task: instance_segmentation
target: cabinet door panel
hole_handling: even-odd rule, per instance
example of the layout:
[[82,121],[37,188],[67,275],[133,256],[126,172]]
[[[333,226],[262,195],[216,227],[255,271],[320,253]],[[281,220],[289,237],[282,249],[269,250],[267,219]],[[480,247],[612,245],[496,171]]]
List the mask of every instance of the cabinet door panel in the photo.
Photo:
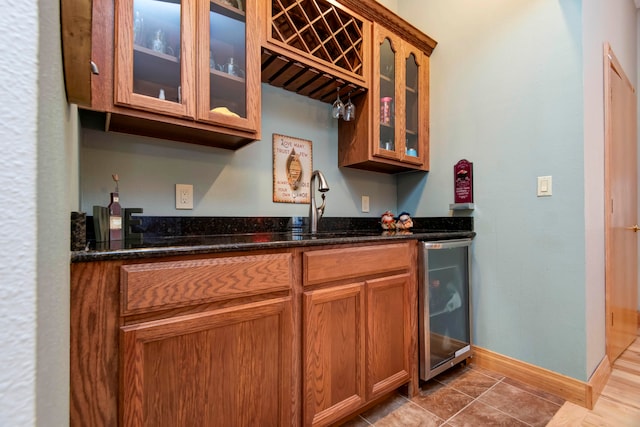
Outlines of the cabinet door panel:
[[365,397],[364,380],[364,283],[359,283],[308,292],[304,293],[303,306],[304,319],[303,346],[303,389],[304,425],[325,425],[347,415],[362,405]]
[[367,281],[367,346],[368,398],[372,398],[394,388],[407,381],[410,377],[410,365],[409,361],[411,349],[410,314],[410,289],[411,277],[409,273]]
[[404,142],[404,149],[399,152],[404,162],[419,165],[428,165],[428,142],[429,120],[428,110],[429,106],[428,93],[428,78],[429,74],[428,63],[428,57],[408,43],[403,41],[402,46],[402,58],[405,76],[403,80],[403,84],[405,111],[402,133]]
[[123,426],[282,426],[291,423],[291,303],[289,297],[235,307],[122,327],[122,388]]
[[373,107],[373,151],[376,156],[392,159],[400,159],[400,150],[404,148],[400,141],[400,134],[403,124],[404,105],[402,88],[404,76],[403,72],[404,66],[402,59],[401,40],[396,36],[378,25],[374,25],[374,74],[372,91]]
[[198,119],[205,122],[220,123],[240,129],[254,131],[258,129],[261,103],[260,92],[260,66],[257,56],[260,50],[258,39],[258,0],[239,1],[237,6],[225,4],[230,2],[216,0],[201,0],[198,18],[198,26],[201,39],[198,55]]
[[180,117],[194,118],[195,114],[195,56],[194,47],[195,16],[193,0],[166,1],[162,0],[115,0],[115,40],[114,77],[115,103],[154,112]]

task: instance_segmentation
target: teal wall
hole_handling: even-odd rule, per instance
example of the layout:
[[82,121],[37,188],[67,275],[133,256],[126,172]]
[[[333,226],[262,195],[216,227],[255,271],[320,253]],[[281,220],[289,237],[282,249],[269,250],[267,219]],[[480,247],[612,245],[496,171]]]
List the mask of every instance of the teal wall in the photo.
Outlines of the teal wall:
[[[338,167],[337,153],[338,145],[337,136],[338,122],[330,117],[330,105],[267,85],[262,85],[262,139],[235,151],[226,150],[89,129],[83,129],[81,156],[81,209],[90,213],[94,205],[106,206],[114,186],[110,175],[118,172],[120,179],[120,194],[122,207],[142,207],[146,215],[179,216],[307,216],[309,204],[274,203],[272,195],[272,133],[281,134],[312,141],[313,153],[313,167],[323,172],[330,187],[327,197],[325,216],[378,216],[388,209],[396,210],[396,176]],[[175,183],[194,185],[194,210],[175,210]],[[361,213],[361,195],[370,196],[370,213]]]
[[[476,208],[472,213],[478,234],[474,244],[473,297],[474,342],[481,347],[586,381],[605,355],[604,284],[604,209],[603,44],[609,41],[634,85],[637,79],[637,11],[632,1],[562,0],[540,0],[525,2],[490,0],[479,6],[473,0],[432,1],[400,1],[398,13],[440,42],[431,58],[431,170],[428,177],[406,175],[398,178],[398,207],[422,215],[444,215],[453,199],[452,166],[462,157],[474,162]],[[536,197],[536,176],[553,175],[553,197]]]
[[[473,297],[474,343],[478,346],[582,380],[587,378],[585,351],[585,270],[583,158],[583,94],[580,2],[488,0],[480,7],[473,0],[401,2],[398,11],[439,42],[431,58],[431,170],[425,178],[410,175],[399,177],[398,206],[421,216],[447,215],[449,203],[453,202],[453,165],[463,157],[474,163],[475,225],[478,234],[474,242]],[[536,197],[537,176],[553,175],[553,197]]]

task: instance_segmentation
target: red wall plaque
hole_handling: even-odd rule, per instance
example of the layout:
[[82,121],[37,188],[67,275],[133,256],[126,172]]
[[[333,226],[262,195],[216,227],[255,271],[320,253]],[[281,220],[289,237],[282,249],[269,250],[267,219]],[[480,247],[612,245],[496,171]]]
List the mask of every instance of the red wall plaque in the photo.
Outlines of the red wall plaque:
[[473,203],[473,163],[463,159],[454,165],[454,195],[455,203]]

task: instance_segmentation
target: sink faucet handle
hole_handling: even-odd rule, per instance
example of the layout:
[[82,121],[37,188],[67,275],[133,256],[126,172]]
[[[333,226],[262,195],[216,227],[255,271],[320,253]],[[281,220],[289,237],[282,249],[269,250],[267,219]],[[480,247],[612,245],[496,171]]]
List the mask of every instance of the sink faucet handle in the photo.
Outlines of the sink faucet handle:
[[322,217],[325,209],[326,200],[326,196],[325,193],[321,193],[322,203],[317,209],[317,210],[319,217]]

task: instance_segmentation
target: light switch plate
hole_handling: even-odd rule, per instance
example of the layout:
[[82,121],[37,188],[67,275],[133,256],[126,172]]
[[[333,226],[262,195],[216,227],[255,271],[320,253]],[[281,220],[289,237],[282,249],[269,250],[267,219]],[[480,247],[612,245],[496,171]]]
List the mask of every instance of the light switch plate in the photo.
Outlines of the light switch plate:
[[539,176],[537,179],[537,196],[541,197],[552,196],[552,176]]

